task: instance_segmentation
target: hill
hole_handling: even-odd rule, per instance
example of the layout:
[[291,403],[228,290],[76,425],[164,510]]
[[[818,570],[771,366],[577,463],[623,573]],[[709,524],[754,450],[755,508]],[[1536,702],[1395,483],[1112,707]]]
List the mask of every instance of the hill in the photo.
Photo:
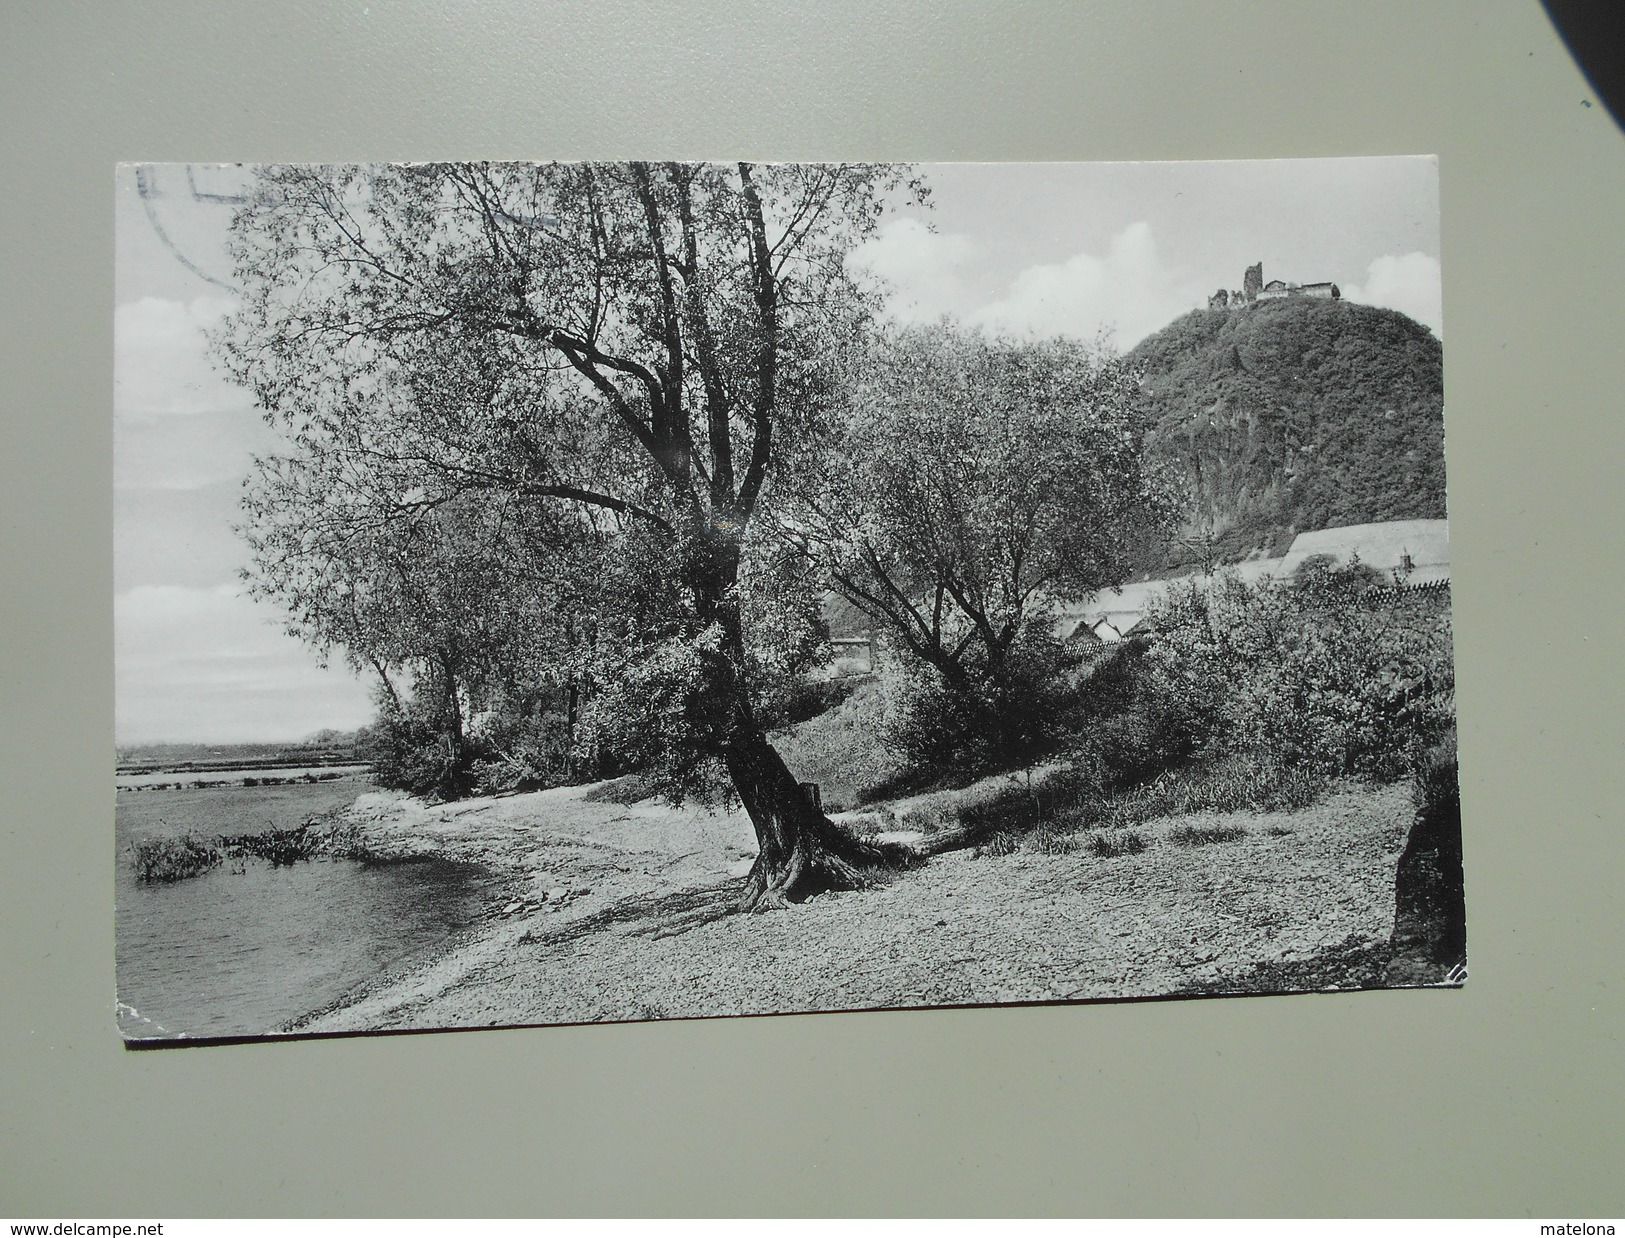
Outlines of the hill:
[[1149,449],[1183,474],[1190,492],[1190,510],[1178,542],[1147,567],[1162,570],[1236,561],[1254,553],[1280,554],[1298,531],[1399,519],[1444,517],[1442,346],[1427,328],[1396,311],[1338,301],[1289,298],[1233,309],[1200,309],[1184,316],[1130,350],[1127,359],[1144,373],[1144,414]]

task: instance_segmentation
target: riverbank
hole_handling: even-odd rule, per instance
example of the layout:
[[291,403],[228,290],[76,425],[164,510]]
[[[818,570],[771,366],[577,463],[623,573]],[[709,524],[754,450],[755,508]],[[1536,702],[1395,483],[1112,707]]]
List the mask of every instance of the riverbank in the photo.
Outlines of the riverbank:
[[810,1011],[1360,987],[1379,984],[1394,916],[1394,873],[1414,812],[1408,786],[1344,786],[1297,812],[1216,814],[1152,821],[1139,831],[1147,846],[1136,854],[953,851],[866,890],[824,895],[792,910],[759,916],[730,914],[737,887],[755,852],[753,834],[743,813],[601,801],[591,786],[436,806],[384,793],[363,795],[348,815],[369,846],[385,856],[425,855],[480,863],[504,875],[503,906],[444,953],[283,1029],[308,1033],[565,1023]]
[[[115,956],[119,1030],[132,1042],[262,1035],[389,973],[410,969],[484,925],[490,906],[506,888],[480,865],[428,862],[392,865],[357,862],[330,833],[330,823],[371,789],[370,782],[354,778],[308,783],[152,791],[118,791],[115,809]],[[186,861],[188,851],[196,862],[144,867],[163,857]]]

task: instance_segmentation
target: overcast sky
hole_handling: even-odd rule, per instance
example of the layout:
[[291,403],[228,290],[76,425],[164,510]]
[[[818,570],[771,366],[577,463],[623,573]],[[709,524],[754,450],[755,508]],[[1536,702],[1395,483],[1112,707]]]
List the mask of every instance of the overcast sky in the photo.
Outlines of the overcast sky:
[[[1337,282],[1346,298],[1397,308],[1442,334],[1436,165],[1431,158],[1364,159],[1142,164],[928,165],[932,209],[902,211],[855,258],[893,284],[892,314],[909,322],[950,315],[1006,333],[1095,337],[1104,329],[1125,349],[1204,301],[1216,288],[1239,289],[1245,267],[1262,260],[1265,279]],[[230,206],[214,199],[232,192],[238,175],[228,169],[164,165],[146,170],[144,195],[133,168],[118,175],[115,337],[115,621],[118,742],[292,740],[324,727],[355,728],[370,717],[370,686],[338,667],[323,670],[300,644],[282,633],[276,608],[244,598],[237,575],[248,555],[231,528],[251,455],[276,445],[246,394],[225,383],[210,367],[201,332],[234,303],[223,247]]]

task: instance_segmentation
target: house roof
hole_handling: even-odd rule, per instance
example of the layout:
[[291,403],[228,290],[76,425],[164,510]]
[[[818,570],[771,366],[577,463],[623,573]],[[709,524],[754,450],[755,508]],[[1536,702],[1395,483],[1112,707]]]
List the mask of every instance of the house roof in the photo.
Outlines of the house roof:
[[[1407,554],[1412,564],[1404,579],[1412,586],[1444,585],[1450,581],[1448,525],[1446,520],[1415,520],[1363,524],[1299,534],[1283,558],[1245,560],[1222,570],[1250,584],[1270,576],[1287,577],[1312,556],[1324,555],[1344,564],[1357,554],[1361,562],[1385,573],[1401,568]],[[1061,605],[1055,632],[1062,639],[1072,639],[1084,630],[1095,633],[1102,624],[1109,624],[1117,634],[1126,635],[1139,624],[1150,605],[1174,588],[1211,579],[1200,574],[1137,582],[1102,591],[1086,602]]]

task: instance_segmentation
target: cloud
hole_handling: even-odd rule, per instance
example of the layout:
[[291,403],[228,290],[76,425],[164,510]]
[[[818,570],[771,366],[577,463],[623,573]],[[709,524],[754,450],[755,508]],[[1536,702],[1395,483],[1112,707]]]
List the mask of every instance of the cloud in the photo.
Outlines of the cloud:
[[1174,318],[1202,304],[1201,292],[1182,271],[1164,265],[1148,222],[1134,222],[1112,238],[1103,258],[1082,252],[1061,263],[1028,267],[1014,279],[1005,297],[969,315],[969,320],[1000,331],[1044,336],[1065,335],[1089,340],[1110,329],[1118,347],[1127,349]]
[[853,254],[853,263],[882,278],[891,287],[888,308],[893,317],[908,323],[932,322],[945,315],[1007,334],[1046,336],[1065,335],[1090,341],[1110,330],[1118,347],[1126,348],[1204,302],[1202,292],[1181,270],[1164,265],[1148,222],[1133,222],[1112,238],[1103,257],[1081,252],[1059,263],[1034,265],[1018,273],[998,300],[979,299],[972,282],[984,253],[970,236],[932,232],[918,219],[895,219]]
[[933,322],[945,314],[959,314],[965,309],[968,294],[964,278],[965,267],[977,257],[977,245],[966,235],[934,232],[917,219],[901,218],[885,223],[875,235],[855,250],[850,261],[884,280],[892,290],[887,306],[895,317],[911,323]]
[[223,297],[201,297],[188,302],[151,297],[119,306],[115,312],[114,477],[115,487],[187,490],[240,479],[247,473],[252,454],[272,450],[280,441],[255,411],[250,394],[224,380],[210,364],[204,331],[232,310],[235,302]]
[[229,409],[243,410],[252,406],[250,394],[222,379],[209,360],[204,332],[236,307],[231,298],[206,296],[187,302],[151,297],[118,306],[115,311],[114,417],[127,421],[151,421],[165,416],[203,414]]
[[1369,264],[1367,279],[1363,285],[1346,285],[1341,289],[1344,299],[1398,310],[1427,326],[1442,340],[1442,293],[1441,268],[1438,260],[1419,252],[1412,252],[1401,256],[1383,255]]
[[114,597],[117,742],[147,742],[166,739],[231,741],[295,739],[327,726],[349,728],[362,724],[371,714],[369,688],[342,667],[320,668],[310,650],[280,630],[278,611],[239,594],[234,587],[191,588],[167,586],[139,586]]

